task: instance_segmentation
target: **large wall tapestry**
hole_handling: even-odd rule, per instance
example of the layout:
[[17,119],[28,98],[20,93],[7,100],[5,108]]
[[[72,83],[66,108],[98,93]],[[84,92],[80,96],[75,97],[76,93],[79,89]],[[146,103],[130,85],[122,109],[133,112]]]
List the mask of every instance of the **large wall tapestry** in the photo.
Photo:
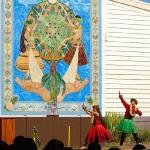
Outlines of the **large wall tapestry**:
[[92,97],[97,103],[100,99],[99,76],[100,71],[99,60],[99,5],[98,0],[49,0],[3,0],[1,12],[3,18],[2,27],[5,31],[1,33],[1,41],[3,46],[1,49],[1,73],[1,85],[3,93],[1,94],[2,108],[1,115],[44,115],[49,114],[72,115],[81,115],[85,113],[82,110],[82,103],[85,102],[88,97]]

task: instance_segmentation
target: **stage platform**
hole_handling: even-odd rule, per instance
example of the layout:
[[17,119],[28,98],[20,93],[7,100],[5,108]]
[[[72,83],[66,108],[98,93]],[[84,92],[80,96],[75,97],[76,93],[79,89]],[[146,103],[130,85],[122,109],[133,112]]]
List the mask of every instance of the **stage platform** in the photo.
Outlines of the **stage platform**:
[[[8,121],[7,120],[6,122],[7,118],[0,120],[3,120],[1,124],[2,135],[4,135],[4,139],[3,137],[0,137],[9,143],[11,143],[11,142],[14,136],[22,135],[26,137],[33,137],[33,127],[36,126],[39,131],[39,135],[41,140],[44,146],[50,139],[56,139],[61,140],[67,147],[68,139],[67,137],[68,133],[68,128],[70,125],[70,145],[74,148],[78,148],[83,146],[85,137],[90,126],[91,126],[89,117],[66,117],[52,116],[48,116],[46,117],[23,117],[13,118],[12,123],[12,128]],[[141,129],[150,128],[150,117],[141,117],[139,118],[135,118],[136,123],[137,127]],[[8,130],[7,125],[13,132],[12,131],[8,133],[7,132]],[[9,133],[14,133],[11,136],[11,138]],[[132,147],[135,144],[133,143]]]
[[[132,149],[134,146],[133,142],[132,144],[127,143],[129,144],[125,144],[123,147],[119,147],[119,145],[115,144],[114,143],[114,147],[116,147],[120,148],[122,150],[132,150]],[[111,144],[107,144],[102,146],[102,150],[107,150],[111,147],[113,147]],[[150,144],[143,144],[146,148],[146,150],[150,150]],[[86,147],[85,149],[81,148],[73,148],[73,150],[86,150]]]
[[[82,147],[83,143],[84,145],[84,140],[88,130],[91,125],[90,122],[90,118],[88,117],[66,117],[52,116],[48,116],[44,118],[34,117],[26,118],[16,118],[16,135],[22,135],[31,137],[33,136],[33,132],[32,132],[34,124],[39,130],[39,133],[43,143],[47,143],[48,140],[52,138],[56,138],[64,142],[65,145],[67,145],[67,138],[68,126],[72,127],[71,128],[71,146],[75,148],[76,147]],[[137,127],[142,129],[146,128],[150,128],[150,117],[141,117],[139,118],[135,118]]]
[[[133,142],[132,144],[127,143],[129,144],[125,144],[123,147],[119,147],[119,145],[115,144],[114,143],[114,147],[116,147],[120,148],[122,150],[132,150],[132,149],[134,146]],[[102,150],[107,150],[111,147],[113,147],[111,144],[107,144],[102,146]],[[150,150],[150,144],[143,144],[146,148],[146,150]],[[73,148],[73,150],[85,150],[87,149],[77,148]]]

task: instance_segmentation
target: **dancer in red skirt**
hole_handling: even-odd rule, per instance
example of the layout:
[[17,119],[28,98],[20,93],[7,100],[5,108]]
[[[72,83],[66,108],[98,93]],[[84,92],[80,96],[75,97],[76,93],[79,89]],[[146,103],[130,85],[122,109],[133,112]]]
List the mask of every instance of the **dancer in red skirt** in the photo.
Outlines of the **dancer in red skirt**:
[[89,130],[85,140],[86,144],[89,144],[95,141],[98,141],[99,143],[102,142],[108,142],[111,137],[110,133],[106,130],[105,124],[102,117],[100,110],[98,105],[93,105],[93,111],[91,111],[87,109],[86,110],[86,105],[85,107],[83,103],[83,107],[84,111],[92,117],[93,117],[94,121],[93,119],[92,127]]

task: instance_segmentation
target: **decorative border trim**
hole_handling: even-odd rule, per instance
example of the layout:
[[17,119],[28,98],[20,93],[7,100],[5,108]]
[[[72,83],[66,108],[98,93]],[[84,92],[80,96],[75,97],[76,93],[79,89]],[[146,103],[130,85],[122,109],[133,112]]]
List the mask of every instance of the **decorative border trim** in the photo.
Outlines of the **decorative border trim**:
[[4,100],[7,101],[5,102],[10,101],[10,100],[12,96],[12,57],[11,59],[12,51],[12,0],[5,0],[4,3],[4,69],[3,67],[4,73]]
[[100,77],[99,70],[99,0],[93,0],[92,3],[92,19],[91,17],[92,25],[92,30],[91,34],[92,46],[92,60],[91,58],[92,66],[92,97],[98,104],[99,100],[99,97],[100,93],[99,88],[100,83],[98,82],[100,81],[99,78]]

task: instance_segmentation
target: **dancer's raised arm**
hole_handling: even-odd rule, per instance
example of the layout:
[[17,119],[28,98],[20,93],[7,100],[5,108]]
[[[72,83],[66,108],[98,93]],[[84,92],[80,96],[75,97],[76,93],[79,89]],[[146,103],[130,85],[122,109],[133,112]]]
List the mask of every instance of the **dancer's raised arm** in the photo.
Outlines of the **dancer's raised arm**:
[[83,103],[82,107],[84,111],[88,114],[92,116],[95,115],[99,116],[100,115],[96,112],[91,111],[86,108],[86,105],[85,107]]
[[124,99],[123,96],[120,92],[119,90],[119,97],[121,101],[125,108],[130,106],[129,105]]

